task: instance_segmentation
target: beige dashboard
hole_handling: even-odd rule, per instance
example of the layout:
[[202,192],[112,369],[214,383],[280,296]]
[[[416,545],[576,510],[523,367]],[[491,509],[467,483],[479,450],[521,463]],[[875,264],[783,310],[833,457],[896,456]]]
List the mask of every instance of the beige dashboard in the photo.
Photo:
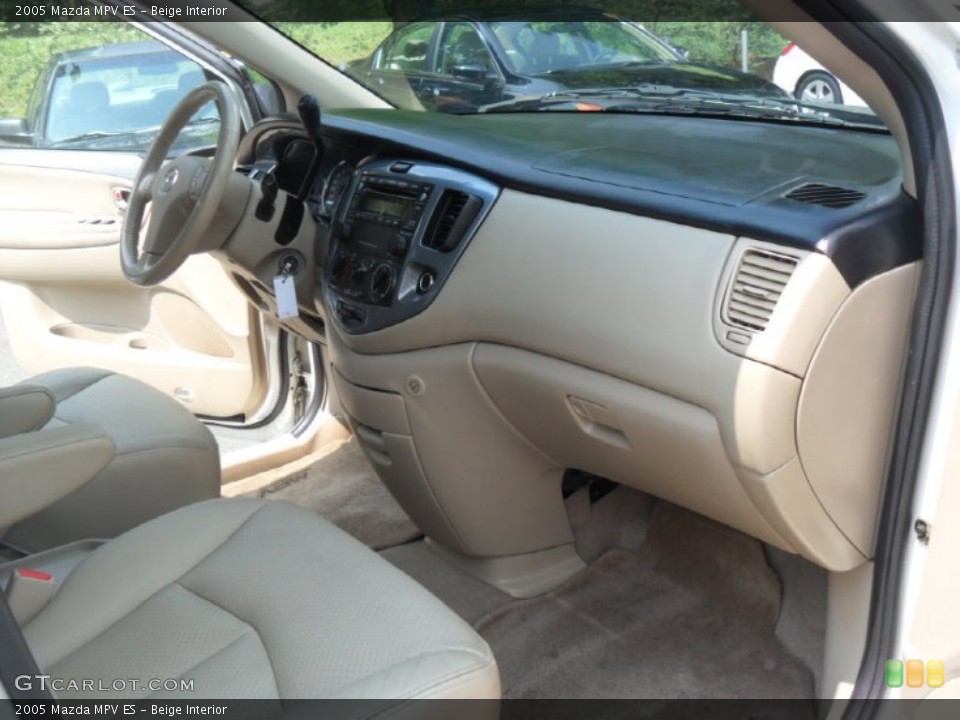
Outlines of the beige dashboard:
[[[853,568],[871,557],[886,456],[918,267],[917,262],[880,274],[851,290],[831,261],[822,255],[645,217],[504,189],[436,300],[419,315],[392,327],[356,336],[329,322],[328,337],[335,389],[360,441],[387,484],[427,535],[477,572],[519,594],[529,594],[577,567],[560,487],[563,470],[576,467],[693,509],[837,572]],[[772,267],[773,294],[753,293],[757,324],[738,322],[738,298],[730,298],[759,267],[760,276]]]

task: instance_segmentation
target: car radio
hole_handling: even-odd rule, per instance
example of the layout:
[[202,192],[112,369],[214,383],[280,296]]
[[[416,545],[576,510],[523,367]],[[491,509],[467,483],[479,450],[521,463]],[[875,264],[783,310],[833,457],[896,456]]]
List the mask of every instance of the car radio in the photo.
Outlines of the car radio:
[[393,324],[420,311],[429,304],[498,194],[498,189],[484,180],[458,170],[424,163],[401,161],[375,160],[364,165],[356,172],[334,215],[332,242],[325,274],[327,294],[326,299],[342,327],[351,332],[367,332]]
[[382,175],[370,170],[362,171],[338,229],[339,252],[334,254],[331,270],[331,283],[347,298],[373,304],[389,305],[405,258],[420,225],[434,186],[430,183],[404,180]]

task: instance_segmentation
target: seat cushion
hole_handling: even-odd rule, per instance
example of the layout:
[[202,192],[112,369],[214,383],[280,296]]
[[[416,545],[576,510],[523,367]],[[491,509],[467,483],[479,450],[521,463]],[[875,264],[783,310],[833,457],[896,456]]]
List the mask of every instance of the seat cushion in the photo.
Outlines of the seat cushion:
[[81,539],[111,538],[152,518],[190,503],[218,497],[220,493],[220,464],[218,447],[212,434],[174,399],[136,379],[99,369],[79,368],[49,372],[29,379],[26,384],[48,388],[56,400],[54,414],[44,427],[78,423],[93,423],[101,426],[112,438],[116,447],[115,457],[97,477],[64,499],[10,529],[4,539],[32,553]]
[[[226,499],[196,504],[154,520],[100,547],[72,572],[49,605],[23,630],[41,668],[57,679],[90,678],[109,684],[115,678],[193,679],[193,691],[126,690],[119,694],[130,698],[342,698],[499,697],[499,675],[490,649],[472,628],[417,583],[344,532],[312,512],[281,501]],[[95,698],[98,692],[58,691],[62,698]]]

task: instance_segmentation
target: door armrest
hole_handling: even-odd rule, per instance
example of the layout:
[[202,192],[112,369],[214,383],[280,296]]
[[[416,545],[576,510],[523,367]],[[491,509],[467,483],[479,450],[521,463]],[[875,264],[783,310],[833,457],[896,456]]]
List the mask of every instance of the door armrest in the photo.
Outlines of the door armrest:
[[114,456],[115,446],[110,436],[100,426],[93,424],[73,424],[68,426],[51,428],[0,439],[0,527],[9,526],[47,507],[87,483],[103,470]]
[[0,389],[0,438],[39,430],[52,418],[56,405],[56,400],[50,389],[37,385],[18,385]]

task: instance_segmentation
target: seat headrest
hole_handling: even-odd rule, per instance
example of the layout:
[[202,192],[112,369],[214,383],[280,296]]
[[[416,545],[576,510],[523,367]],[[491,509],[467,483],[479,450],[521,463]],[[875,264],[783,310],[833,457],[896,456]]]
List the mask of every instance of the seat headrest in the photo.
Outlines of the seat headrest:
[[84,81],[76,84],[70,89],[69,100],[69,105],[79,108],[84,108],[88,110],[101,110],[110,107],[110,96],[106,84],[100,81]]

